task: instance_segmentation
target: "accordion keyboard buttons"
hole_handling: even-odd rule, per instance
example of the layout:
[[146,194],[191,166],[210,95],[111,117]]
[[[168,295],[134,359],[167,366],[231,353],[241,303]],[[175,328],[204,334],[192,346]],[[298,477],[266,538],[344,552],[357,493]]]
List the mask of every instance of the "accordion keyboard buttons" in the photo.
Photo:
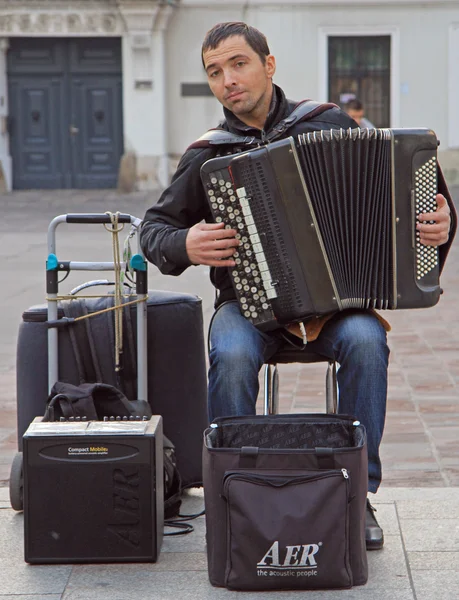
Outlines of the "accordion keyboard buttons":
[[228,173],[220,173],[210,176],[210,187],[207,192],[211,209],[217,223],[223,222],[226,229],[236,229],[236,237],[241,243],[233,256],[236,266],[230,272],[241,309],[243,315],[255,324],[273,320],[275,317],[268,299],[273,299],[277,297],[276,291],[271,282],[271,276],[258,232],[253,217],[245,188],[233,189],[232,181],[226,180]]

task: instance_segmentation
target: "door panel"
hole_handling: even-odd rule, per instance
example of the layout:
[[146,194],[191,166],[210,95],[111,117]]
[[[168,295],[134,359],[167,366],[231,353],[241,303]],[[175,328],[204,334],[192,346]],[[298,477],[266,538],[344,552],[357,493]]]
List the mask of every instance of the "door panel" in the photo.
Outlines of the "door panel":
[[88,74],[92,73],[103,74],[121,74],[121,45],[120,40],[111,38],[92,38],[89,40],[86,38],[80,38],[71,41],[69,51],[70,71],[75,74],[82,73]]
[[116,187],[119,161],[123,150],[121,55],[121,40],[113,38],[36,39],[12,38],[8,59],[8,71],[10,118],[10,144],[13,163],[13,185],[14,189],[85,188]]
[[11,151],[13,158],[13,188],[18,189],[52,189],[66,187],[69,183],[69,178],[65,176],[66,166],[66,153],[62,150],[63,101],[63,89],[62,80],[56,79],[27,77],[27,78],[10,79],[9,85],[10,95],[10,105],[14,106],[14,112],[15,116],[10,118],[10,133]]
[[15,75],[28,75],[63,74],[65,70],[65,40],[54,39],[50,38],[10,38],[9,42],[8,59],[8,72]]
[[120,82],[117,76],[109,77],[88,77],[84,79],[76,78],[72,79],[72,123],[75,127],[75,133],[72,137],[72,149],[75,178],[74,179],[74,188],[103,188],[116,186],[119,161],[122,151],[121,137],[119,127],[122,117],[120,100]]

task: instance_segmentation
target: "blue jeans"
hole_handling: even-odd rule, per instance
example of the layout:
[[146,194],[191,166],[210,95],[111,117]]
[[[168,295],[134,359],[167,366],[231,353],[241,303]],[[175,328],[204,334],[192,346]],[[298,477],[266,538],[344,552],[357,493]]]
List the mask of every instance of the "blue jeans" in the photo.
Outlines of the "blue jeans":
[[[344,311],[326,323],[317,340],[308,344],[304,351],[320,354],[337,361],[340,365],[337,376],[339,389],[339,413],[355,416],[366,428],[367,434],[369,473],[369,492],[377,492],[381,479],[381,465],[379,455],[379,448],[383,432],[386,412],[387,374],[389,351],[384,328],[373,314],[363,311]],[[259,372],[263,364],[286,343],[275,334],[261,332],[240,314],[238,303],[234,301],[223,304],[215,314],[210,328],[209,411],[209,420],[220,416],[253,415],[259,390]]]

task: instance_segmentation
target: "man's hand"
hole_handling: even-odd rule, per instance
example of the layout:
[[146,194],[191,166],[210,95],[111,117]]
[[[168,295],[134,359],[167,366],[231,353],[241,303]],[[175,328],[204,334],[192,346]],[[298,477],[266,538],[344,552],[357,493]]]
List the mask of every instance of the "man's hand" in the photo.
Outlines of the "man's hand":
[[199,264],[217,267],[231,267],[236,265],[235,261],[230,258],[236,250],[239,245],[239,241],[235,236],[237,232],[233,229],[224,229],[224,223],[199,223],[191,227],[186,238],[186,250],[190,261],[194,264]]
[[[450,215],[450,209],[444,196],[438,193],[436,196],[437,206],[436,212],[420,214],[418,218],[419,223],[417,223],[416,227],[420,234],[420,242],[425,245],[434,246],[442,245],[448,241],[450,226],[451,222]],[[430,224],[425,224],[421,221],[433,221],[436,223]]]

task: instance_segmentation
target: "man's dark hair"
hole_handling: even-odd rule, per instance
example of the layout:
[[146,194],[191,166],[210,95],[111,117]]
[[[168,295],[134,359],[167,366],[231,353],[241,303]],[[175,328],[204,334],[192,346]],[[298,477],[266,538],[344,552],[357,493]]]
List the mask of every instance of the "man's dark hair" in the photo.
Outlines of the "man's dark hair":
[[353,110],[359,111],[363,109],[363,105],[361,101],[357,99],[351,99],[345,106],[346,110],[350,109]]
[[217,24],[211,29],[207,33],[203,42],[201,55],[203,65],[205,68],[203,53],[209,49],[215,49],[221,42],[230,37],[235,36],[242,36],[248,44],[258,55],[263,65],[265,64],[266,58],[270,53],[267,41],[265,35],[255,28],[243,22],[226,22]]

